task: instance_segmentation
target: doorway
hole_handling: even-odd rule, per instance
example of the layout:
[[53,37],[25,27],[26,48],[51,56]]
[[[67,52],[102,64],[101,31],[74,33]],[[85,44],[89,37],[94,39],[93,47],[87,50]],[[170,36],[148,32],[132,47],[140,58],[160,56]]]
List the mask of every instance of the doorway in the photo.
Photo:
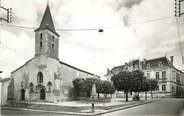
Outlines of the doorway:
[[21,99],[22,101],[25,100],[25,90],[23,89],[21,89]]
[[40,100],[45,100],[45,89],[41,89],[40,92]]

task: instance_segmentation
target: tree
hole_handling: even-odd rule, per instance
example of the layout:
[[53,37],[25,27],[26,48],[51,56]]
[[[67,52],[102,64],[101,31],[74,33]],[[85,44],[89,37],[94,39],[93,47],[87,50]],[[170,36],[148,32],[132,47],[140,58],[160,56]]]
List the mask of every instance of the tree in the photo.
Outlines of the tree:
[[156,90],[158,87],[158,81],[155,79],[149,79],[149,82],[151,94],[151,98],[153,99],[153,95],[152,91]]
[[142,87],[146,78],[147,77],[145,77],[143,72],[139,70],[134,71],[132,72],[133,80],[133,84],[134,82],[133,86],[133,90],[134,92],[138,92],[138,98],[139,96],[139,92],[143,91],[143,87]]
[[124,91],[126,95],[126,101],[128,101],[128,92],[134,91],[133,90],[134,88],[133,83],[134,85],[134,80],[131,72],[125,71],[121,72],[120,72],[117,74],[112,76],[111,81],[112,81],[114,86],[116,90],[120,91]]
[[96,91],[98,95],[98,100],[99,98],[99,94],[102,93],[102,80],[100,79],[95,79],[96,89]]
[[141,88],[142,86],[142,92],[145,92],[145,100],[147,100],[147,93],[150,89],[149,83],[150,85],[150,80],[145,78],[143,82]]
[[83,84],[86,95],[86,97],[90,97],[91,95],[92,86],[95,82],[96,78],[87,78],[85,79]]
[[100,79],[96,78],[77,78],[73,80],[74,92],[75,96],[74,94],[75,99],[78,97],[90,97],[91,95],[92,85],[95,84],[96,86],[96,91],[98,94],[98,98],[99,96],[99,94],[102,93],[102,81]]
[[83,89],[83,85],[82,87],[84,79],[82,78],[77,78],[72,81],[73,82],[74,90],[74,96],[75,100],[76,98],[81,96],[81,94],[84,90]]
[[102,84],[102,91],[100,91],[104,94],[105,94],[106,97],[107,95],[108,94],[113,94],[115,91],[114,87],[112,83],[108,81],[103,81]]

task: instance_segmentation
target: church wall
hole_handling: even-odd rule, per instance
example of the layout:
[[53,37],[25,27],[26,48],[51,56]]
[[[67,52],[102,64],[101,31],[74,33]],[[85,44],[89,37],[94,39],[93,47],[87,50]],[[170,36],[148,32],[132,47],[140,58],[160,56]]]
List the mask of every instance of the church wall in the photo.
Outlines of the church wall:
[[[57,75],[59,75],[59,67],[60,65],[58,61],[54,59],[42,57],[38,56],[39,57],[36,57],[28,63],[21,68],[16,71],[12,73],[12,77],[14,77],[15,83],[15,98],[20,101],[21,95],[21,82],[23,81],[24,83],[23,88],[28,90],[29,92],[29,85],[32,81],[34,87],[33,88],[34,92],[37,90],[35,89],[38,84],[37,81],[37,75],[40,70],[43,74],[43,81],[42,85],[45,86],[46,90],[47,93],[52,93],[54,89],[55,85],[56,86],[54,82],[54,74]],[[39,99],[39,93],[35,93],[35,96],[34,93],[31,97],[32,101],[33,100]],[[48,97],[46,93],[46,99],[50,101],[54,101],[54,97],[48,94]],[[51,91],[50,92],[48,91],[48,87],[47,85],[49,81],[52,83]],[[46,60],[45,63],[40,63],[40,61],[44,62],[44,60]],[[30,96],[27,96],[27,98],[30,98]],[[46,65],[41,65],[41,64],[45,64]]]
[[[68,99],[70,89],[74,86],[73,85],[72,81],[76,78],[85,78],[94,77],[94,75],[81,71],[69,66],[62,64],[59,63],[59,61],[52,58],[47,57],[43,55],[39,55],[27,63],[19,69],[12,73],[12,77],[14,78],[15,92],[15,99],[19,101],[21,100],[21,90],[22,88],[26,90],[26,99],[29,100],[33,101],[38,100],[40,99],[40,95],[39,91],[36,91],[36,86],[38,85],[37,80],[37,75],[40,70],[43,74],[43,81],[42,85],[46,88],[46,100],[55,102],[62,101]],[[29,88],[30,83],[33,83],[33,88],[34,92],[33,93],[29,93],[30,87]],[[47,85],[49,81],[52,83],[51,91],[49,91],[49,87]],[[21,88],[21,83],[23,80],[23,85]]]
[[[71,87],[72,88],[73,88],[73,84],[72,81],[76,78],[94,78],[94,75],[92,75],[88,73],[82,71],[66,65],[62,64],[61,64],[62,66],[61,71],[62,69],[62,73],[61,77],[63,81],[62,87],[63,89],[63,94],[65,98],[68,98],[69,92]],[[96,76],[95,78],[97,78]]]

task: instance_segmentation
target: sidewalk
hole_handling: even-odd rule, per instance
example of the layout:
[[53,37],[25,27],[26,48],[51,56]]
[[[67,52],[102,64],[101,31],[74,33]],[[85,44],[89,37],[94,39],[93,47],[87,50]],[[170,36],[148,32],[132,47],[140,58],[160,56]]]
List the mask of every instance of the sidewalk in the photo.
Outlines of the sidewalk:
[[59,113],[64,114],[81,115],[97,115],[104,114],[106,113],[115,111],[129,108],[148,103],[154,102],[160,99],[148,99],[148,101],[140,100],[142,101],[134,101],[124,102],[126,101],[122,98],[114,98],[116,99],[111,99],[113,100],[109,103],[104,103],[106,104],[100,103],[95,103],[95,110],[96,111],[92,112],[91,107],[91,103],[76,101],[65,102],[59,103],[46,103],[34,102],[25,106],[24,104],[24,106],[8,107],[1,107],[4,108],[20,110],[26,110],[37,111],[44,112]]

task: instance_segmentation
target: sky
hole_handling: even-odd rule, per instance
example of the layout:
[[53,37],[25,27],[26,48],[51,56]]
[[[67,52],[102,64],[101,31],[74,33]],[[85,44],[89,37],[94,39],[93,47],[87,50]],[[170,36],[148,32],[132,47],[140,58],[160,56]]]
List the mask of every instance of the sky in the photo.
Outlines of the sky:
[[[1,4],[3,7],[12,8],[14,19],[13,23],[0,22],[0,70],[4,72],[0,76],[3,77],[9,77],[11,72],[25,63],[25,62],[34,57],[34,43],[35,39],[34,34],[34,29],[29,29],[39,27],[41,20],[47,4],[48,3],[50,7],[56,30],[60,34],[59,43],[59,56],[60,60],[74,66],[103,77],[106,74],[107,68],[111,68],[118,65],[122,65],[126,62],[128,62],[133,59],[151,59],[165,56],[167,57],[174,56],[174,64],[176,68],[183,70],[184,66],[181,59],[184,54],[184,47],[183,43],[184,37],[184,30],[183,15],[178,19],[180,35],[180,39],[178,35],[176,18],[174,16],[174,0],[49,0],[12,0],[1,0]],[[28,27],[30,28],[23,28],[13,27],[9,25]],[[104,31],[101,33],[97,32],[101,27]],[[0,16],[5,16],[3,11],[1,10]],[[89,29],[97,29],[95,30],[87,30]],[[85,30],[78,30],[83,29]]]

